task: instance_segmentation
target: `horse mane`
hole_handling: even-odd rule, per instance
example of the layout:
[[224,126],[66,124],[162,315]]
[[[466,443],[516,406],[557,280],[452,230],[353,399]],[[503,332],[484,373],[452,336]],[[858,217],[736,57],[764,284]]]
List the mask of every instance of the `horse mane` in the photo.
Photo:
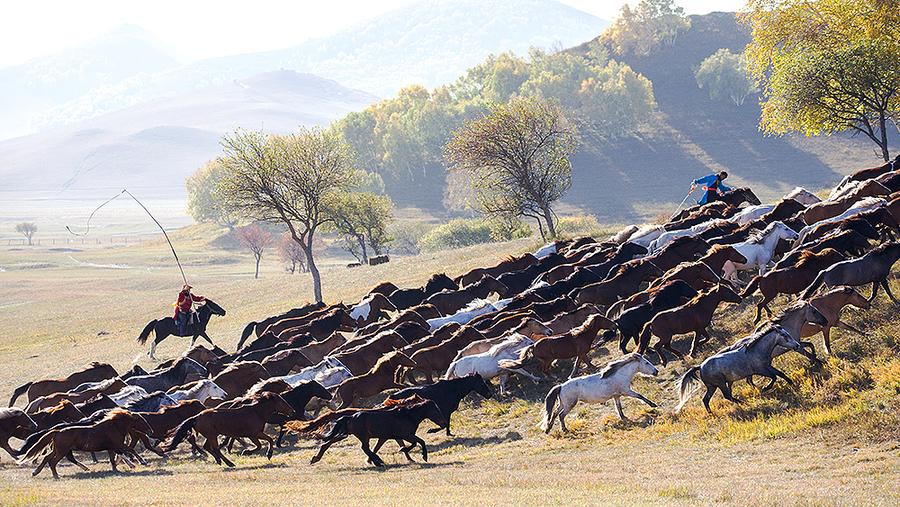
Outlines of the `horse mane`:
[[704,258],[708,258],[720,252],[732,247],[732,245],[716,244],[711,247],[704,256],[699,259],[701,262]]
[[410,358],[406,354],[399,350],[395,350],[393,351],[382,355],[376,362],[370,370],[371,371],[375,370],[382,366],[382,365],[394,360],[398,357],[403,357]]
[[53,413],[59,412],[65,409],[69,406],[75,406],[70,400],[65,399],[60,401],[57,405],[46,409],[46,413],[51,414],[55,414]]
[[487,300],[479,298],[475,298],[464,307],[455,313],[460,313],[472,311],[480,309],[487,305],[492,304]]
[[131,417],[133,413],[128,410],[123,408],[115,408],[107,412],[105,416],[102,420],[106,421],[115,420]]
[[417,394],[411,394],[410,396],[398,399],[393,399],[389,398],[385,399],[381,406],[385,408],[405,406],[409,406],[419,404],[428,400],[422,397]]
[[608,378],[615,374],[620,369],[624,366],[632,362],[639,360],[640,354],[633,352],[623,356],[620,358],[609,363],[599,372],[600,378]]

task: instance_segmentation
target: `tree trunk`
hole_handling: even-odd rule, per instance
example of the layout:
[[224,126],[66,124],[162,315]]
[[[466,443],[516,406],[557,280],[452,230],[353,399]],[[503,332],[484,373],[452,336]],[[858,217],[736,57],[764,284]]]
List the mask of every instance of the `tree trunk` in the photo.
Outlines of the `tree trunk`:
[[291,262],[290,274],[295,274],[296,270],[296,260],[292,259]]
[[256,255],[255,257],[256,261],[255,266],[255,279],[258,279],[259,275],[259,267],[261,256],[262,255]]
[[879,122],[881,142],[879,143],[882,151],[883,160],[886,162],[890,162],[890,157],[888,143],[886,128],[886,120],[884,111],[879,111]]
[[544,219],[546,223],[549,234],[551,239],[555,239],[557,236],[553,215],[551,210],[549,206],[543,206],[542,208]]
[[362,257],[361,262],[363,264],[368,264],[368,258],[365,239],[364,235],[357,235],[356,238],[357,242],[361,249],[361,253]]
[[307,235],[306,244],[304,250],[307,260],[307,267],[313,282],[313,289],[315,302],[323,302],[321,282],[321,277],[314,260],[312,242],[313,244],[312,231]]

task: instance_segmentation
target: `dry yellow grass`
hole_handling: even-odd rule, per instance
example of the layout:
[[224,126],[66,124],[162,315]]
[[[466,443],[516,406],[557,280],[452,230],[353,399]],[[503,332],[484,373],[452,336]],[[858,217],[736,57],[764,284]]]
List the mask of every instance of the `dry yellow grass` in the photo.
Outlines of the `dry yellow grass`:
[[[637,379],[637,389],[662,405],[656,411],[627,400],[624,409],[634,422],[619,423],[610,406],[578,406],[569,419],[573,434],[544,436],[536,427],[542,399],[550,384],[521,383],[509,399],[469,400],[454,418],[455,437],[429,435],[430,463],[408,465],[390,442],[381,453],[391,466],[382,472],[368,468],[355,442],[336,446],[318,466],[307,465],[315,443],[302,442],[267,461],[260,457],[237,457],[235,471],[190,459],[183,453],[114,477],[103,462],[84,474],[67,465],[61,468],[62,481],[53,481],[48,474],[32,479],[29,468],[17,466],[4,455],[0,468],[0,505],[61,504],[302,504],[595,505],[599,504],[890,505],[898,504],[898,398],[900,379],[893,307],[882,303],[868,313],[848,311],[850,321],[869,330],[866,339],[835,331],[836,356],[820,371],[809,371],[802,359],[785,358],[779,363],[799,384],[793,389],[783,385],[765,397],[749,386],[738,389],[748,403],[738,408],[717,398],[710,418],[695,399],[681,415],[670,414],[675,403],[672,385],[687,363],[673,362],[656,378]],[[167,314],[180,282],[163,244],[146,244],[125,248],[64,252],[39,249],[0,250],[0,335],[0,395],[28,380],[67,373],[92,360],[108,361],[118,368],[151,364],[133,338],[148,320]],[[213,319],[210,335],[230,350],[246,321],[306,302],[310,285],[305,275],[286,275],[272,258],[264,259],[262,279],[252,280],[252,262],[241,253],[210,249],[204,239],[211,231],[200,228],[178,234],[178,246],[193,285],[229,310],[227,317]],[[346,270],[336,260],[323,268],[327,298],[353,301],[378,282],[390,279],[399,285],[419,285],[431,272],[457,273],[536,246],[527,240],[398,259],[384,266]],[[731,341],[750,329],[749,310],[745,305],[720,312],[713,333],[722,341]],[[171,337],[157,350],[162,359],[182,352],[186,341]],[[606,362],[610,351],[599,351],[594,363]]]

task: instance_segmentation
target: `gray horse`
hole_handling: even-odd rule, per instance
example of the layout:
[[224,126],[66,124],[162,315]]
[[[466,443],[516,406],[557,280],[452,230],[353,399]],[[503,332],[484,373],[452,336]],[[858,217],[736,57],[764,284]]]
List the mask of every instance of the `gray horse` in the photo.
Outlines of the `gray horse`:
[[179,402],[174,399],[164,392],[160,391],[156,391],[142,398],[127,404],[124,408],[133,412],[156,412],[164,407],[178,405]]
[[855,286],[861,286],[872,282],[872,292],[868,302],[872,303],[877,295],[879,285],[884,288],[889,297],[894,303],[898,303],[891,291],[887,280],[893,265],[900,257],[900,243],[894,242],[888,242],[874,249],[861,257],[840,262],[833,265],[820,273],[802,295],[803,299],[808,299],[813,296],[820,286],[833,287],[842,285]]
[[791,334],[794,330],[799,338],[799,330],[805,321],[822,326],[827,323],[826,318],[810,304],[803,302],[792,306],[788,319],[782,319],[783,324],[769,323],[760,327],[754,334],[744,339],[706,359],[701,365],[692,367],[681,377],[678,388],[680,401],[676,411],[679,411],[698,388],[701,381],[707,389],[702,401],[707,411],[711,413],[709,403],[716,390],[721,389],[724,398],[735,403],[741,402],[732,395],[731,385],[736,381],[758,375],[770,378],[770,383],[762,391],[770,389],[779,377],[792,385],[793,383],[784,373],[772,366],[772,359],[780,349],[802,352],[802,344]]
[[183,357],[170,367],[144,375],[129,378],[126,382],[131,385],[140,386],[149,392],[160,391],[166,391],[173,387],[183,385],[190,382],[203,379],[208,377],[208,372],[206,368],[192,359]]

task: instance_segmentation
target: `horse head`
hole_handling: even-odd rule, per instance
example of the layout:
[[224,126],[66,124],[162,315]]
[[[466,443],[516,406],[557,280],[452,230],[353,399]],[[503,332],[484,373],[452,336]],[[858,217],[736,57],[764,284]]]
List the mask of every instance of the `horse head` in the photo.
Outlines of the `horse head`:
[[742,299],[740,295],[735,292],[732,287],[724,283],[719,283],[715,290],[717,292],[721,302],[728,302],[737,304],[741,303]]
[[636,354],[636,358],[635,361],[637,365],[637,372],[642,374],[654,376],[658,376],[658,370],[647,358],[640,354]]
[[453,290],[458,290],[460,286],[444,273],[440,273],[431,276],[424,287],[425,291],[429,293],[435,293],[444,289]]
[[211,314],[219,316],[225,316],[227,311],[210,299],[206,299],[203,308],[207,308]]
[[205,367],[193,359],[187,357],[183,357],[171,368],[178,373],[184,375],[184,379],[183,383],[187,383],[207,378],[209,373]]
[[332,393],[325,388],[322,384],[314,380],[309,381],[305,383],[311,390],[311,394],[313,397],[317,397],[324,400],[331,400],[333,397]]
[[484,398],[489,400],[493,395],[493,390],[489,384],[484,379],[479,373],[473,373],[466,377],[471,388]]

